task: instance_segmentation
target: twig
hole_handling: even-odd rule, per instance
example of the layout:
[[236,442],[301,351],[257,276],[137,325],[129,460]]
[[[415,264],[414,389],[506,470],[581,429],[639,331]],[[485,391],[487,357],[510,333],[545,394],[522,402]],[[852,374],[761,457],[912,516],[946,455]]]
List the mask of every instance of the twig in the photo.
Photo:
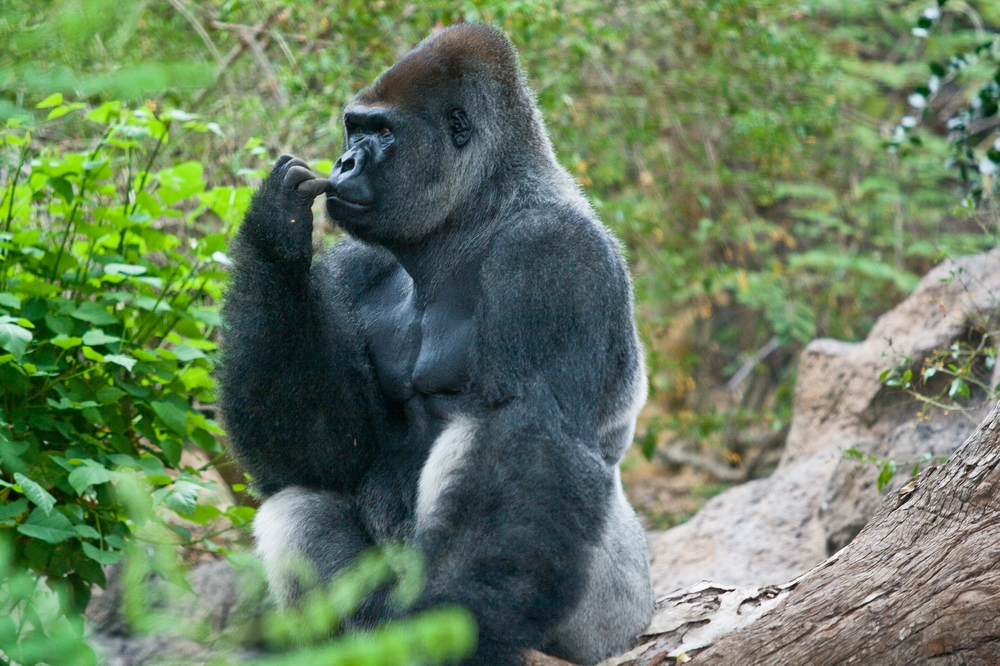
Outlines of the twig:
[[[280,13],[280,10],[274,10],[267,18],[253,26],[248,26],[211,21],[212,29],[232,31],[247,31],[255,37],[260,36]],[[238,44],[234,45],[219,62],[214,78],[216,84],[220,78],[248,47],[246,42],[240,39]],[[193,102],[196,107],[201,102],[211,89],[211,87],[206,87],[195,96]]]
[[748,358],[726,384],[727,389],[731,392],[736,392],[742,383],[758,364],[764,360],[781,346],[777,336],[770,339],[767,343],[756,352]]
[[718,462],[685,449],[681,443],[676,443],[668,447],[657,448],[655,454],[656,458],[665,464],[685,465],[704,472],[721,481],[736,483],[745,481],[747,477],[747,470],[742,468],[732,468]]
[[[215,61],[217,65],[217,77],[222,74],[225,70],[222,57],[216,46],[210,36],[201,23],[191,12],[184,3],[183,0],[167,0],[168,3],[180,14],[185,18],[198,34]],[[231,79],[227,75],[226,79],[230,93],[236,95],[236,89]]]
[[267,57],[261,44],[251,35],[247,32],[239,36],[246,40],[251,51],[258,63],[266,79],[280,106],[284,108],[289,105],[289,100],[288,95],[283,86],[278,79],[270,62]]
[[[287,107],[289,103],[288,95],[275,73],[273,67],[267,57],[264,48],[257,38],[261,36],[281,12],[276,10],[263,21],[254,26],[250,26],[216,21],[212,21],[212,28],[234,32],[241,43],[242,48],[233,55],[233,61],[244,49],[249,49],[254,56],[279,104],[283,107]],[[264,35],[266,44],[268,36]]]

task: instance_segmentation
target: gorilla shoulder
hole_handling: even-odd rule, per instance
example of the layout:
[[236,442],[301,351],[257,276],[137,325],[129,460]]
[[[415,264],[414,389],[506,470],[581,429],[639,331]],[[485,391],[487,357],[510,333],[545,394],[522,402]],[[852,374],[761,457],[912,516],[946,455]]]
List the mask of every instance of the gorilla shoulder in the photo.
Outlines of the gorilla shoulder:
[[631,291],[630,280],[622,258],[619,244],[593,214],[576,206],[558,206],[549,205],[525,211],[495,235],[483,266],[483,285],[501,284],[507,289],[516,290],[523,297],[538,297],[549,303],[563,301],[576,294],[592,303],[603,294],[614,300],[602,303],[603,307],[622,307],[623,313],[631,317]]

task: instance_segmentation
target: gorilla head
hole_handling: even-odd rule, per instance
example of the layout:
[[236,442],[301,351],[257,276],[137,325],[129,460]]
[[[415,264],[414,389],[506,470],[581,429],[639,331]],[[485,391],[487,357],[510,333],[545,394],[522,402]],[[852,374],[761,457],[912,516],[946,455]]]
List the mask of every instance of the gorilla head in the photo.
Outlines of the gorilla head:
[[415,243],[443,227],[449,219],[461,219],[463,224],[488,216],[484,212],[517,195],[529,174],[535,176],[533,191],[538,191],[538,173],[552,173],[555,159],[531,93],[521,73],[515,49],[503,33],[491,26],[464,24],[446,29],[422,42],[349,103],[344,112],[346,149],[331,173],[327,205],[330,216],[356,237],[391,248]]

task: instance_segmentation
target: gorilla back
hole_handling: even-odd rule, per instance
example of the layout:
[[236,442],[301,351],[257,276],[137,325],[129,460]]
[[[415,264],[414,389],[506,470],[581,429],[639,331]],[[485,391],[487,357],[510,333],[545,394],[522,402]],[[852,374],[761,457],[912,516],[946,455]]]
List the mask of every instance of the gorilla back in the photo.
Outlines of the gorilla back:
[[[630,281],[617,243],[603,227],[570,176],[558,164],[511,43],[488,25],[462,25],[441,31],[416,47],[345,108],[346,149],[327,180],[317,179],[300,160],[283,155],[256,195],[234,244],[234,281],[226,300],[222,404],[235,452],[266,499],[255,520],[256,541],[276,597],[289,603],[296,589],[282,565],[291,553],[309,558],[323,579],[334,574],[362,550],[396,538],[422,549],[427,561],[427,585],[415,608],[455,602],[471,610],[479,626],[479,644],[469,664],[514,664],[525,648],[538,648],[579,663],[592,663],[628,647],[654,610],[645,541],[639,522],[622,494],[618,468],[646,395],[642,356],[635,329]],[[329,214],[348,234],[313,262],[311,200],[324,192]],[[368,600],[353,621],[366,626],[398,612],[382,597]]]

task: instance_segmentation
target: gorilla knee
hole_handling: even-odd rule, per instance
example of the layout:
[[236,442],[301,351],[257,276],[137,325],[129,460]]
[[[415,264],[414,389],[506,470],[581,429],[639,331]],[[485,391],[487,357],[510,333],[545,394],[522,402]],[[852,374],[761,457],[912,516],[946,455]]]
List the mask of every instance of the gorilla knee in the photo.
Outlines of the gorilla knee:
[[253,524],[256,554],[262,561],[271,592],[280,605],[288,606],[306,589],[328,579],[342,569],[372,543],[359,521],[355,501],[338,493],[319,491],[294,486],[285,489],[267,499],[257,512]]

